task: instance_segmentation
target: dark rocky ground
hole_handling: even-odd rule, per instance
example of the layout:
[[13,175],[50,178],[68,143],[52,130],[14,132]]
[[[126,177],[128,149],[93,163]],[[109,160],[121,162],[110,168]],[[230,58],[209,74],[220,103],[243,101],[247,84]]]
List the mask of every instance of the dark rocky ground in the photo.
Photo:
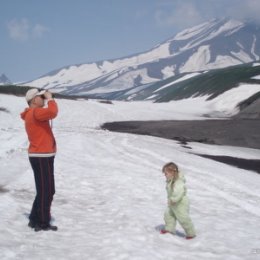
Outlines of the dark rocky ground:
[[[172,120],[162,121],[132,121],[105,123],[102,127],[103,129],[107,129],[111,131],[132,133],[137,134],[155,136],[179,141],[184,145],[190,142],[199,142],[209,144],[226,145],[251,148],[260,149],[260,119],[247,119],[235,118],[237,119],[221,120],[183,121]],[[255,171],[260,173],[260,150],[259,152],[259,160],[249,160],[224,156],[218,156],[200,155],[202,156],[236,166],[241,168]]]

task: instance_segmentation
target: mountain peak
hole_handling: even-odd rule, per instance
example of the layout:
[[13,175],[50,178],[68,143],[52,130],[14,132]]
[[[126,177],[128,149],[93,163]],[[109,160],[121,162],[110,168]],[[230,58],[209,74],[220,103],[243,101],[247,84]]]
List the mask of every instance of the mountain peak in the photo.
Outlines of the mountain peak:
[[238,29],[246,25],[242,22],[232,19],[222,18],[224,19],[213,19],[209,21],[184,30],[177,34],[174,38],[174,40],[187,40],[191,39],[195,37],[201,37],[201,35],[207,35],[214,34],[214,36],[223,32]]
[[12,83],[9,79],[5,74],[2,74],[0,77],[0,85],[8,84],[12,84]]
[[70,95],[85,95],[109,98],[118,98],[123,92],[128,91],[134,92],[135,88],[141,89],[155,82],[169,78],[184,73],[196,72],[228,67],[260,60],[260,27],[247,22],[243,22],[232,19],[222,18],[224,19],[214,19],[184,30],[180,32],[169,40],[165,41],[151,49],[144,52],[116,59],[83,64],[79,66],[68,66],[47,74],[33,81],[23,84],[49,89],[55,89],[55,91]]

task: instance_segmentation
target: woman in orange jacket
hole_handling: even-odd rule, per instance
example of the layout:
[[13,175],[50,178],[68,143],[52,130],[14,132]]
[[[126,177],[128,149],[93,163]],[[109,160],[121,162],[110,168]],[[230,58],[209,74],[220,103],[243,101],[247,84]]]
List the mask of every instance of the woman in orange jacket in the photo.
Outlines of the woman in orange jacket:
[[[45,230],[51,230],[56,231],[57,227],[50,224],[51,216],[50,211],[54,193],[55,193],[54,170],[54,160],[56,152],[56,143],[49,121],[57,116],[58,112],[57,104],[49,91],[40,91],[37,89],[30,89],[26,94],[26,100],[29,106],[21,115],[21,117],[25,123],[25,128],[28,136],[29,144],[28,152],[30,164],[31,164],[34,174],[36,189],[36,195],[29,218],[29,222],[28,226],[32,228],[36,231]],[[47,100],[47,107],[44,107],[44,101]]]

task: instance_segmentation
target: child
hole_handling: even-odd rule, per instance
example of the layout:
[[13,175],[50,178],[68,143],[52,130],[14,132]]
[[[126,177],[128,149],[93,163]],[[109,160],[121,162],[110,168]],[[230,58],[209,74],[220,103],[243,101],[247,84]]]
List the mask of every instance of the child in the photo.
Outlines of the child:
[[196,236],[193,224],[189,216],[189,202],[188,198],[186,194],[185,179],[182,173],[179,172],[177,165],[172,162],[163,165],[162,171],[165,175],[166,179],[166,187],[168,198],[168,207],[164,215],[165,224],[165,228],[161,230],[161,234],[170,233],[175,234],[176,230],[175,231],[176,225],[176,220],[178,221],[185,231],[186,235],[186,239],[191,239]]

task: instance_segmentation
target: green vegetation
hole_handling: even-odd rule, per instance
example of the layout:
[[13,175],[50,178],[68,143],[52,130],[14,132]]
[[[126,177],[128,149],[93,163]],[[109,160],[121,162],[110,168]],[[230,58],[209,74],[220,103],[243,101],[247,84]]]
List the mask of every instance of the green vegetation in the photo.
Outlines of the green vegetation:
[[31,87],[23,87],[15,85],[0,85],[0,93],[5,94],[10,94],[18,96],[24,96],[25,94]]
[[[24,86],[12,85],[0,85],[0,93],[3,94],[8,94],[18,96],[25,96],[26,92],[33,87]],[[88,99],[85,95],[84,97],[78,96],[72,96],[64,95],[57,93],[54,94],[55,98],[69,99],[77,99],[81,98],[84,99]]]
[[176,100],[185,98],[201,96],[208,95],[208,100],[212,99],[216,97],[226,91],[232,88],[237,87],[242,83],[260,84],[260,80],[253,79],[251,78],[255,76],[260,75],[260,66],[252,67],[252,64],[246,64],[222,69],[214,70],[207,72],[201,74],[197,76],[175,84],[162,90],[159,92],[160,96],[155,102],[164,102],[172,100]]

